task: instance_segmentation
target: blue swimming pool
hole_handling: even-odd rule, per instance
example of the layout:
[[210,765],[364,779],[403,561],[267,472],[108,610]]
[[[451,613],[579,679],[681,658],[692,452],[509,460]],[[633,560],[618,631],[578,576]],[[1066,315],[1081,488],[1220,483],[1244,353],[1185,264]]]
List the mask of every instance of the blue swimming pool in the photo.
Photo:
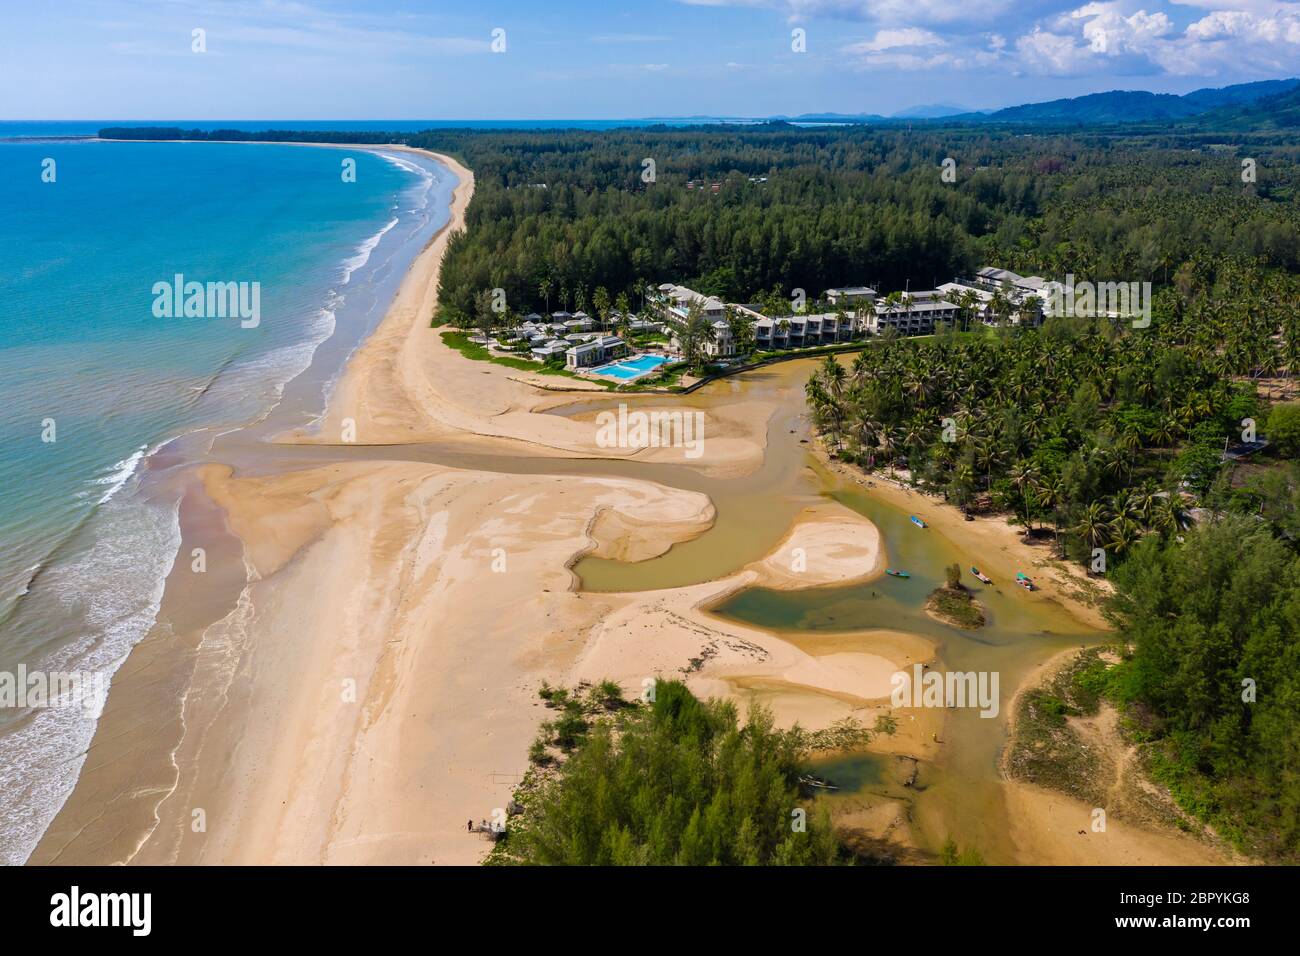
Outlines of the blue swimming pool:
[[593,374],[606,375],[623,379],[631,379],[640,377],[671,361],[663,356],[646,354],[634,359],[612,363],[592,369]]

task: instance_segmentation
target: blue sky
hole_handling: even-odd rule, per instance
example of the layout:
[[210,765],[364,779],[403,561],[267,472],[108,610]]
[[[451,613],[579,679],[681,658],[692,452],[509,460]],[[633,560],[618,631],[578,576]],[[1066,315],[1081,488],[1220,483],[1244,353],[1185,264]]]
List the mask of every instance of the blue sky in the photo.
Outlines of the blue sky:
[[[1084,3],[1029,0],[544,0],[499,3],[464,0],[225,0],[0,0],[0,119],[320,119],[623,118],[697,114],[751,116],[813,112],[893,112],[923,103],[995,107],[1117,88],[1177,92],[1256,79],[1300,75],[1300,3],[1271,0],[1145,0]],[[204,30],[206,52],[192,51],[195,29]],[[503,30],[504,50],[493,50],[493,30]],[[794,30],[803,30],[804,51],[795,51]]]

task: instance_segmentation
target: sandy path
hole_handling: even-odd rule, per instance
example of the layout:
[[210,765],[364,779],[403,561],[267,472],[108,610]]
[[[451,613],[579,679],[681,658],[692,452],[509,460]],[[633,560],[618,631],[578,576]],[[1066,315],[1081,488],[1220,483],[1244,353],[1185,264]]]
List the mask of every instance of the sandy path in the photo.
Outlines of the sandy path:
[[[1003,784],[1010,826],[1008,836],[1016,850],[1017,862],[1030,865],[1228,865],[1239,861],[1215,845],[1172,828],[1132,822],[1151,815],[1142,811],[1141,804],[1149,800],[1171,805],[1168,795],[1157,791],[1136,766],[1135,750],[1120,736],[1116,708],[1103,704],[1096,715],[1088,718],[1070,718],[1070,726],[1098,758],[1101,789],[1105,792],[1105,830],[1094,831],[1094,807],[1070,795],[1006,775],[1004,759]],[[1045,683],[1080,652],[1073,648],[1060,652],[1025,677],[1009,706],[1008,747],[1015,734],[1022,696]]]

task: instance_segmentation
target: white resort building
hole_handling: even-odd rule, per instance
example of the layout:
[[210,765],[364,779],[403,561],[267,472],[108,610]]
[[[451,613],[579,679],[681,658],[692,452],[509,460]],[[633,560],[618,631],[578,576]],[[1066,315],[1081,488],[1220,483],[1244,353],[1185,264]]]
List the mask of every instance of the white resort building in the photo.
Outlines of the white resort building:
[[566,367],[570,369],[588,368],[601,365],[627,354],[629,350],[628,346],[621,338],[614,336],[604,336],[567,348],[565,352]]

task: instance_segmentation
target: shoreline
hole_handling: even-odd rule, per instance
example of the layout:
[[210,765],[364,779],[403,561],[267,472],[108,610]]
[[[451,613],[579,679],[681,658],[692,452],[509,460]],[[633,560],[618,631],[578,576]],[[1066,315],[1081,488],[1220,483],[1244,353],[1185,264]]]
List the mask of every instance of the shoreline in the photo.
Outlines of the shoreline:
[[1110,624],[1085,589],[1108,590],[1108,583],[1087,578],[1067,560],[1056,558],[1049,545],[1042,547],[1027,542],[1016,526],[1007,523],[1002,515],[975,515],[973,521],[966,521],[959,509],[942,498],[877,475],[869,475],[829,456],[819,440],[814,448],[818,460],[834,474],[861,487],[870,495],[885,501],[904,511],[917,511],[929,525],[948,538],[983,547],[982,570],[1004,583],[1013,583],[1015,572],[1034,570],[1035,599],[1055,602],[1080,622],[1101,631],[1110,631]]
[[[99,836],[100,818],[143,829],[154,829],[159,821],[150,819],[155,795],[176,787],[175,747],[185,727],[179,709],[195,689],[193,678],[206,632],[235,606],[246,579],[242,542],[231,535],[224,516],[202,488],[202,466],[169,452],[160,479],[176,488],[182,509],[181,543],[164,578],[161,613],[114,673],[109,698],[95,729],[81,773],[27,859],[30,864],[62,861],[68,840],[75,839],[86,863],[125,862],[136,852],[114,833],[110,840]],[[398,145],[288,143],[278,144],[422,153],[456,173],[459,163],[439,154]],[[219,448],[225,435],[238,436],[260,427],[278,408],[279,402],[247,423],[216,437]],[[189,553],[194,546],[202,547],[211,566],[202,578],[189,572]],[[251,449],[239,449],[239,457],[274,463],[273,456],[263,455],[256,442]],[[426,241],[416,260],[454,224],[450,219]],[[123,762],[132,765],[130,775],[118,768]],[[411,269],[407,269],[401,281],[407,285]],[[171,445],[175,438],[160,443],[159,448]],[[151,780],[148,785],[135,783],[139,779]]]
[[[639,476],[517,473],[492,467],[499,455],[681,466],[681,449],[605,450],[593,442],[592,409],[564,410],[583,399],[534,387],[512,370],[469,362],[446,346],[430,323],[443,257],[473,195],[473,175],[449,157],[429,153],[460,176],[448,222],[417,255],[380,323],[350,357],[312,434],[296,430],[255,451],[255,474],[212,463],[188,472],[194,507],[182,553],[197,540],[225,550],[220,584],[173,569],[164,599],[178,605],[198,596],[214,616],[173,634],[152,633],[132,651],[91,746],[87,769],[30,862],[401,864],[479,862],[490,847],[462,827],[506,804],[526,765],[527,746],[545,714],[537,688],[609,677],[635,695],[655,675],[681,676],[696,694],[767,703],[780,723],[818,727],[888,711],[889,677],[903,667],[936,659],[936,643],[916,633],[882,630],[793,636],[721,619],[707,609],[740,587],[800,589],[870,580],[883,572],[885,542],[873,523],[833,500],[804,506],[775,548],[721,579],[655,591],[583,592],[571,567],[584,554],[645,558],[706,533],[714,521],[710,496]],[[769,399],[714,400],[700,392],[713,424],[707,455],[688,466],[714,479],[752,474],[766,458]],[[900,711],[899,732],[867,750],[931,761],[942,753],[943,710]],[[337,459],[277,461],[276,453],[294,445],[337,446]],[[436,462],[441,446],[485,453],[465,467]],[[419,447],[434,460],[401,459],[390,446]],[[357,441],[342,441],[344,419],[353,419]],[[806,571],[791,566],[796,547],[810,560]],[[654,403],[654,395],[617,398]]]
[[[227,542],[223,589],[187,576],[179,560],[166,584],[171,606],[197,600],[213,615],[182,634],[152,632],[131,651],[91,745],[86,769],[29,863],[477,862],[487,848],[462,836],[459,824],[506,800],[539,717],[532,692],[543,679],[562,680],[585,646],[595,645],[602,612],[656,597],[581,594],[570,566],[583,552],[658,553],[709,528],[713,507],[706,496],[633,478],[515,475],[388,459],[380,446],[369,460],[304,467],[276,465],[274,449],[285,444],[328,444],[298,433],[254,452],[260,477],[243,477],[218,464],[187,470],[188,491],[205,517],[189,523],[182,550]],[[483,377],[443,344],[429,323],[445,246],[463,222],[473,183],[466,170],[447,223],[417,256],[380,324],[352,355],[321,418],[323,430],[355,408],[360,444],[414,443],[437,436],[490,448],[509,447],[548,457],[655,458],[596,449],[588,414],[550,415],[575,397],[535,396],[516,374],[493,377],[489,387],[508,393],[510,428],[483,427],[483,413],[405,427],[430,399],[429,380],[447,369]],[[701,470],[747,474],[762,460],[768,415],[741,401],[716,412],[717,431]],[[822,679],[814,660],[775,637],[764,636],[785,670],[803,663],[800,679]],[[486,594],[480,583],[496,541],[512,569]],[[495,613],[505,592],[535,613],[505,620]],[[699,647],[684,647],[669,669],[686,666]],[[541,423],[557,434],[540,443],[531,432]],[[487,629],[495,654],[476,653]],[[349,682],[346,702],[336,699],[339,681]],[[681,449],[655,449],[664,462]],[[809,548],[828,543],[814,531]],[[698,604],[720,588],[712,581]],[[651,664],[628,665],[642,675]]]

